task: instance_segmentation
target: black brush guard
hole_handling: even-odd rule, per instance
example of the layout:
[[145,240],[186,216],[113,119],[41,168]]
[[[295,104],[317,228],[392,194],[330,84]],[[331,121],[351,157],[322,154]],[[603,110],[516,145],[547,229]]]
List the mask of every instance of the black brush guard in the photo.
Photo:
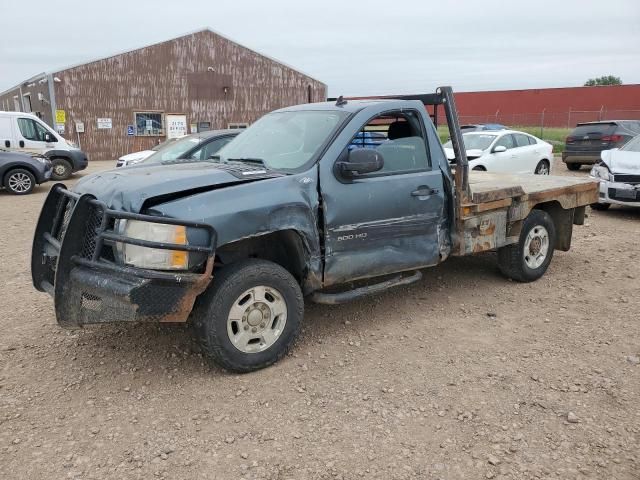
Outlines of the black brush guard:
[[[125,321],[182,322],[187,320],[197,296],[205,290],[211,280],[217,236],[215,230],[208,225],[162,217],[111,210],[102,202],[89,195],[79,195],[66,189],[63,184],[57,184],[51,190],[41,211],[33,241],[31,270],[34,287],[53,296],[57,320],[60,325],[70,327],[86,324]],[[121,265],[115,261],[115,243],[122,243],[152,248],[183,251],[202,256],[204,267],[200,273],[159,271]],[[136,239],[122,235],[114,230],[115,222],[122,219],[183,226],[192,229],[201,229],[207,231],[210,241],[208,246],[175,244]]]

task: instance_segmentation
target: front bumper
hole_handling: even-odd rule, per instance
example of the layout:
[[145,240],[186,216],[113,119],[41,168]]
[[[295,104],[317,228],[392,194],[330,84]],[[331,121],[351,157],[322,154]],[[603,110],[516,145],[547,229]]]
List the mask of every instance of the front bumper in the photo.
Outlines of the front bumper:
[[80,150],[70,150],[69,155],[72,162],[73,168],[73,172],[74,172],[86,169],[88,165],[88,158],[84,152]]
[[[53,187],[43,206],[37,226],[33,244],[31,269],[34,288],[53,295],[57,322],[66,328],[89,324],[115,322],[183,322],[187,320],[197,296],[204,291],[211,281],[216,239],[215,230],[210,226],[160,217],[111,210],[103,203],[88,195],[79,195],[69,191],[62,184]],[[115,241],[157,248],[205,253],[207,260],[201,273],[157,271],[119,265],[114,261],[112,246]],[[211,244],[205,246],[168,244],[125,237],[113,231],[113,225],[116,219],[140,220],[158,223],[183,225],[208,231]]]
[[598,203],[604,203],[636,207],[640,207],[640,185],[634,185],[597,179],[593,180],[599,180],[599,196]]

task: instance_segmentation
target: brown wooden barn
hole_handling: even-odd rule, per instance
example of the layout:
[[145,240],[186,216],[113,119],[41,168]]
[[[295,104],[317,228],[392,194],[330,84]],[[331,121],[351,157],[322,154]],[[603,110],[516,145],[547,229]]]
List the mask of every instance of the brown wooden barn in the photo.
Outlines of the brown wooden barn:
[[79,144],[91,160],[112,160],[126,153],[146,149],[170,137],[209,129],[242,128],[269,111],[294,104],[323,101],[327,98],[325,84],[284,64],[238,44],[208,28],[184,36],[56,71],[37,75],[0,94],[0,110],[17,110],[35,113],[69,139]]

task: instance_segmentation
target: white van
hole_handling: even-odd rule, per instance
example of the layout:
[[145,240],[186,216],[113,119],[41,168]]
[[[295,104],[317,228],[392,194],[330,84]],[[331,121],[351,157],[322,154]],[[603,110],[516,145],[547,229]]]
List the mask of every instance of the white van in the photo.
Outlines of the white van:
[[67,141],[36,116],[28,113],[20,112],[6,112],[0,111],[0,149],[7,151],[22,152],[34,152],[44,155],[52,161],[52,172],[51,179],[62,180],[69,178],[72,173],[86,168],[88,163],[87,156],[73,144]]

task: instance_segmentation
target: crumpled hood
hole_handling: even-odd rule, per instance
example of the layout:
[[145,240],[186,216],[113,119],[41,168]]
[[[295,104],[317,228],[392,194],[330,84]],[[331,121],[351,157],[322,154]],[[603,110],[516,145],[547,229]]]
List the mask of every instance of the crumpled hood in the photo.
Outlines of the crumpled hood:
[[[466,152],[468,160],[476,159],[480,157],[484,154],[484,151],[479,149],[468,149],[470,150],[466,150]],[[451,161],[455,159],[455,154],[452,148],[444,148],[445,152],[447,156],[447,159]]]
[[612,173],[617,174],[635,174],[640,175],[640,152],[625,151],[616,149],[611,150],[606,150],[601,152],[601,159],[609,168]]
[[202,162],[195,162],[185,164],[138,166],[101,172],[82,178],[72,190],[80,194],[90,194],[104,202],[113,209],[139,213],[144,203],[151,199],[171,194],[184,195],[240,184],[282,175],[266,172],[255,167],[239,166],[238,168]]

